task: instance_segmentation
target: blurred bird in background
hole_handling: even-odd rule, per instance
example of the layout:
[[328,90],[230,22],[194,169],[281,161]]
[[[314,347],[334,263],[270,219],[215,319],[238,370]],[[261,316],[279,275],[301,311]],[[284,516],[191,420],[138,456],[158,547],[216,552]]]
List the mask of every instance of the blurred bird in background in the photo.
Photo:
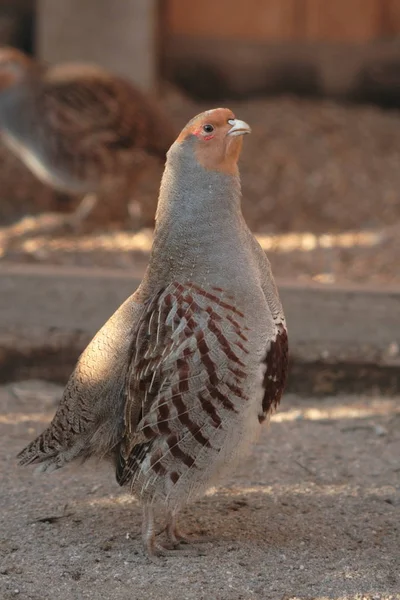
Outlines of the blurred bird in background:
[[68,227],[78,231],[99,224],[121,223],[130,218],[134,227],[140,227],[143,208],[135,198],[135,189],[151,158],[164,163],[167,150],[174,141],[175,132],[168,118],[154,101],[136,88],[132,83],[97,66],[74,63],[47,67],[16,49],[5,47],[0,49],[0,132],[3,143],[42,181],[58,191],[84,197],[74,212],[50,221],[50,228]]

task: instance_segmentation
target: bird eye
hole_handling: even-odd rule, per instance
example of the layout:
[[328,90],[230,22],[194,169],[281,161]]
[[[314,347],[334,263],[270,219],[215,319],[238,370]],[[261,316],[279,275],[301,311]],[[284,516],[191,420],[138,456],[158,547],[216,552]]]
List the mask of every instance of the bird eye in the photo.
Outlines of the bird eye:
[[203,131],[208,134],[213,132],[214,130],[214,129],[213,125],[209,124],[205,124],[203,127]]

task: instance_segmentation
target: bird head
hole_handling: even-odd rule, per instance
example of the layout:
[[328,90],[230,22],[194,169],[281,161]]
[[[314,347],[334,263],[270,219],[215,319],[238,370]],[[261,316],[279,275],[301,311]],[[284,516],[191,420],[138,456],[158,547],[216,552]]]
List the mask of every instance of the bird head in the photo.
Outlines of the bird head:
[[192,146],[197,162],[207,170],[217,171],[227,174],[237,175],[237,164],[241,149],[243,135],[251,133],[251,129],[247,123],[236,118],[231,110],[224,108],[219,108],[203,112],[192,119],[182,131],[172,148]]
[[22,52],[14,48],[8,47],[0,47],[0,91],[8,88],[20,82],[25,76],[27,72],[31,70],[35,63],[31,58]]

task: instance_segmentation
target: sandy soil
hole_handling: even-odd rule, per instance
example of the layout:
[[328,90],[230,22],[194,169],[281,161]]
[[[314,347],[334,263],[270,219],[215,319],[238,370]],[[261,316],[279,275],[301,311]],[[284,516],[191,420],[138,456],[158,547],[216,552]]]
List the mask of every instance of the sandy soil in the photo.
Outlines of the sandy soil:
[[14,456],[50,419],[60,392],[59,388],[40,383],[11,384],[0,389],[0,460],[2,472],[0,542],[0,598],[7,600],[16,597],[29,600],[124,599],[246,600],[255,598],[277,600],[400,600],[400,407],[398,398],[337,397],[317,400],[287,395],[269,430],[265,429],[249,460],[217,492],[188,508],[182,516],[182,524],[189,533],[214,536],[215,541],[202,544],[198,554],[185,548],[155,565],[144,555],[140,538],[141,511],[136,501],[118,487],[109,466],[89,464],[47,476],[17,467]]

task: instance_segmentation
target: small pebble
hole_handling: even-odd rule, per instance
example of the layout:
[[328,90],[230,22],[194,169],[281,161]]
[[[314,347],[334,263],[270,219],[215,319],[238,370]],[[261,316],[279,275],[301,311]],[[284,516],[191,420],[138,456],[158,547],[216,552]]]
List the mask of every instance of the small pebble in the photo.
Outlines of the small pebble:
[[388,432],[387,431],[384,427],[378,424],[374,426],[374,431],[377,436],[381,437],[386,436]]

